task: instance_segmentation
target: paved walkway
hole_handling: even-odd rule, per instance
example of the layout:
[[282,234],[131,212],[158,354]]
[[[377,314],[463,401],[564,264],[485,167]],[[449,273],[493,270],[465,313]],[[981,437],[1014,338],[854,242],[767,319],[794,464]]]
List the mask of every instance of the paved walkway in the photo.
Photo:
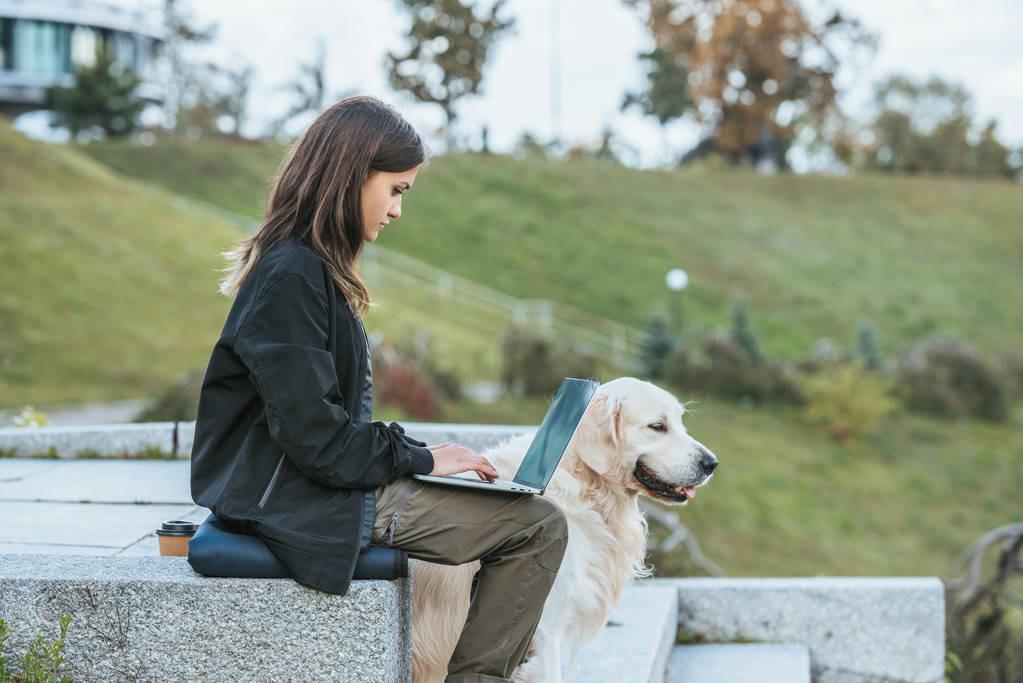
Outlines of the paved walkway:
[[209,511],[191,502],[189,481],[190,464],[188,460],[170,461],[95,460],[0,459],[0,555],[17,553],[115,555],[159,555],[155,531],[165,520],[180,519],[202,522]]
[[[33,407],[46,415],[48,426],[64,426],[121,423],[130,422],[151,402],[147,400],[140,399],[109,402],[89,402],[51,406],[36,405]],[[0,410],[0,427],[12,426],[14,418],[22,412],[23,406]]]
[[[145,399],[102,402],[97,401],[49,406],[33,406],[46,415],[48,426],[68,426],[125,423],[132,422],[152,401]],[[462,388],[466,397],[476,402],[490,404],[501,400],[502,390],[499,383],[488,381],[467,382]],[[12,426],[14,418],[22,412],[24,406],[0,409],[0,427]]]

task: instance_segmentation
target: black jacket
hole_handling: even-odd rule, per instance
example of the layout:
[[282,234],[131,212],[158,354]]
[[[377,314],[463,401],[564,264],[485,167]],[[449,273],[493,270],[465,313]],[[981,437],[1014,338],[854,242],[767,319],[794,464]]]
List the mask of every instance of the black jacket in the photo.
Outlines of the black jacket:
[[[299,583],[333,593],[346,594],[359,551],[364,492],[412,472],[427,473],[433,469],[433,456],[424,443],[411,439],[397,423],[357,421],[369,355],[361,327],[318,255],[298,236],[279,241],[264,253],[241,286],[211,356],[201,388],[191,460],[191,498],[242,531],[259,535]],[[332,324],[336,348],[327,348]]]

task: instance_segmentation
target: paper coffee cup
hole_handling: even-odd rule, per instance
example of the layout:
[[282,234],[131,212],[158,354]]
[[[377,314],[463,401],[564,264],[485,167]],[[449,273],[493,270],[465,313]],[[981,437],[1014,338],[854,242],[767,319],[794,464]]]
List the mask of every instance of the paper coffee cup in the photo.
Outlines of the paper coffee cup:
[[163,521],[161,528],[155,530],[159,540],[160,556],[188,556],[188,542],[200,525],[194,522],[178,520]]

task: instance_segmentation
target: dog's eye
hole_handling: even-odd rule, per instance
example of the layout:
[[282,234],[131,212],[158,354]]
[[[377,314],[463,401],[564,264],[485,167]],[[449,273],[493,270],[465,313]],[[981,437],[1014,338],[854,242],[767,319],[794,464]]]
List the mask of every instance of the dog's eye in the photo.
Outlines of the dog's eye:
[[660,432],[666,432],[667,428],[665,424],[659,423],[655,424],[649,425],[650,428]]

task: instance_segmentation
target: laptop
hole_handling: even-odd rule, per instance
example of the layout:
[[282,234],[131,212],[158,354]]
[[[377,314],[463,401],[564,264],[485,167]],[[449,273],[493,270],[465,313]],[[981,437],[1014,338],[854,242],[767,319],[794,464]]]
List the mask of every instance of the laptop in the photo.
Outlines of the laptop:
[[543,494],[573,436],[584,413],[599,385],[598,381],[573,378],[565,378],[556,392],[544,418],[529,447],[513,480],[509,482],[501,479],[491,482],[481,479],[473,472],[465,473],[474,478],[461,475],[444,476],[413,474],[413,478],[436,483],[512,493]]

